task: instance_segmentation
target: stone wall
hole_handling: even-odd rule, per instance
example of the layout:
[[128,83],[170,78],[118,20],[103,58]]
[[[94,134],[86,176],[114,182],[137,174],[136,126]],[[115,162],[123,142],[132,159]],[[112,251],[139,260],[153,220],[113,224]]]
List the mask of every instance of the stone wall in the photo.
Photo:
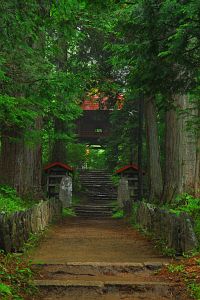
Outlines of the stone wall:
[[197,239],[194,232],[193,227],[192,221],[190,217],[187,213],[181,213],[178,217],[175,213],[171,213],[166,210],[159,208],[147,203],[140,203],[135,213],[136,223],[140,225],[144,229],[151,233],[158,239],[164,241],[169,248],[175,249],[176,253],[179,254],[186,253],[190,251],[196,247],[198,243]]
[[25,211],[17,212],[10,215],[0,214],[0,248],[8,252],[15,252],[20,251],[20,249],[28,239],[31,233],[36,233],[44,229],[47,225],[53,221],[53,219],[61,217],[62,211],[62,203],[58,200],[52,199],[48,201],[41,201],[40,203]]

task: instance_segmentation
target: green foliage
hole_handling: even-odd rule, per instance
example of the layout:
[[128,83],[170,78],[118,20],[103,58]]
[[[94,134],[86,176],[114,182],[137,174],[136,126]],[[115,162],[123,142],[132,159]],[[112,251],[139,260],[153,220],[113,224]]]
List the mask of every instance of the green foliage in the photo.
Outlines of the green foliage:
[[[73,137],[72,123],[80,115],[81,111],[79,106],[80,100],[85,92],[85,87],[90,80],[89,68],[77,58],[77,54],[80,41],[84,39],[84,31],[79,29],[84,21],[84,11],[86,6],[84,1],[54,1],[51,3],[45,0],[41,2],[34,0],[28,2],[23,5],[19,5],[10,0],[6,1],[2,0],[0,27],[2,28],[0,40],[1,49],[0,70],[1,91],[0,96],[0,111],[1,131],[3,137],[9,138],[13,141],[28,139],[29,142],[33,142],[32,136],[35,135],[35,122],[37,118],[43,119],[43,125],[44,129],[34,140],[35,144],[40,144],[43,136],[44,146],[44,160],[48,161],[54,140],[63,140],[63,136],[54,130],[54,119],[58,118],[67,122],[68,128],[65,134],[66,142]],[[17,137],[13,136],[13,131],[21,131]]]
[[72,205],[76,205],[80,204],[81,200],[81,196],[77,195],[79,194],[73,193],[72,198]]
[[64,208],[62,214],[63,217],[72,217],[76,216],[75,212],[74,212],[73,208]]
[[3,283],[0,283],[0,296],[4,297],[2,298],[5,299],[10,296],[12,295],[12,291],[10,287],[7,285]]
[[[123,93],[125,97],[125,105],[132,99],[130,107],[124,107],[123,111],[113,113],[119,116],[114,121],[114,129],[109,140],[108,154],[108,162],[115,166],[117,163],[124,164],[130,161],[130,145],[136,145],[135,134],[128,132],[131,123],[136,125],[137,120],[128,121],[130,117],[129,113],[137,110],[137,101],[132,101],[139,99],[141,95],[148,99],[152,95],[156,100],[159,96],[160,101],[156,101],[157,107],[159,111],[158,118],[162,122],[159,126],[159,131],[162,155],[162,161],[164,162],[164,153],[163,149],[164,131],[163,125],[165,121],[163,117],[168,109],[174,107],[173,96],[179,94],[190,93],[194,106],[199,110],[199,66],[197,62],[199,59],[199,50],[200,46],[199,39],[199,4],[197,0],[186,2],[165,0],[160,3],[157,0],[145,1],[136,0],[131,2],[121,1],[110,4],[110,9],[109,13],[101,22],[101,26],[107,36],[107,40],[105,40],[105,49],[109,52],[108,63],[112,65],[113,73],[118,74],[116,81],[123,86]],[[199,133],[199,116],[190,110],[188,123],[190,130],[195,130]],[[134,151],[134,160],[136,161],[138,151]],[[122,122],[120,117],[123,115]]]
[[106,168],[105,151],[101,149],[89,149],[89,152],[87,156],[86,154],[86,162],[87,168],[92,169],[104,169]]
[[116,175],[112,175],[111,178],[113,185],[117,187],[119,184],[120,177]]
[[11,299],[22,300],[26,296],[33,296],[37,290],[33,284],[33,274],[28,263],[23,260],[22,258],[15,254],[8,254],[6,255],[1,252],[0,255],[0,295],[4,300]]
[[200,298],[200,284],[199,284],[195,282],[192,282],[187,285],[188,287],[188,289],[192,297],[195,297],[193,298],[199,300]]
[[26,99],[21,97],[19,98],[12,97],[7,95],[0,95],[0,119],[1,123],[4,123],[8,128],[13,126],[14,125],[21,128],[28,127],[32,126],[37,116],[37,115],[36,111],[34,111],[31,99]]
[[134,202],[132,206],[132,210],[130,222],[134,227],[137,226],[136,217],[137,212],[139,204],[140,203]]
[[194,221],[194,228],[197,235],[200,240],[200,198],[196,197],[196,198],[190,194],[184,193],[184,194],[177,196],[173,203],[171,203],[169,210],[174,213],[178,215],[183,212],[185,212],[189,214],[192,218]]
[[[51,160],[51,154],[54,143],[60,141],[71,144],[67,148],[70,163],[79,167],[85,162],[86,157],[82,146],[71,145],[75,136],[73,123],[81,114],[79,105],[90,89],[98,87],[103,95],[108,95],[113,108],[116,102],[116,94],[123,93],[126,100],[122,110],[114,110],[112,116],[112,132],[107,144],[107,148],[104,154],[93,151],[87,159],[88,168],[105,168],[104,161],[113,169],[117,164],[122,165],[129,163],[131,156],[136,163],[137,157],[137,111],[138,101],[141,96],[159,98],[156,102],[159,113],[159,130],[160,140],[163,145],[164,129],[164,116],[167,109],[173,107],[172,95],[190,93],[194,106],[199,109],[199,50],[200,46],[199,39],[200,24],[199,11],[199,0],[189,1],[165,0],[160,3],[156,0],[136,0],[131,2],[109,0],[105,1],[75,0],[49,1],[28,1],[22,5],[10,0],[2,0],[0,26],[1,30],[0,43],[1,47],[0,70],[0,81],[1,85],[0,106],[1,135],[2,139],[9,137],[11,141],[22,139],[33,141],[38,144],[43,141],[43,158],[45,162]],[[199,123],[199,117],[190,111],[191,118],[188,127],[198,133]],[[43,130],[35,135],[34,123],[37,118],[43,119]],[[61,120],[66,123],[66,129],[60,131],[55,128],[55,119]],[[15,129],[20,130],[19,136],[12,136]],[[162,161],[164,161],[164,153],[162,144]]]
[[46,229],[42,231],[37,233],[32,233],[30,234],[28,239],[23,246],[22,249],[19,249],[22,251],[23,255],[27,255],[34,249],[38,246],[40,241],[42,237],[44,237],[45,232],[46,234]]
[[32,206],[37,202],[27,199],[21,199],[21,198],[17,196],[17,194],[15,190],[8,186],[3,185],[1,186],[0,187],[0,213],[3,213],[10,214],[17,211],[23,211]]
[[112,218],[116,219],[120,219],[124,217],[124,211],[120,209],[119,209],[115,211],[114,210],[112,217]]
[[200,266],[200,259],[195,259],[195,260],[198,266],[199,264]]
[[86,146],[85,144],[77,143],[68,143],[66,148],[67,150],[67,160],[70,165],[77,168],[81,168],[85,163],[86,159]]
[[175,200],[170,206],[175,210],[182,212],[187,212],[193,215],[194,216],[200,212],[200,198],[196,198],[193,196],[187,193],[183,193],[185,194],[178,195]]
[[[196,273],[192,273],[189,267],[189,271],[188,268],[187,262],[186,260],[186,265],[184,265],[184,262],[183,260],[183,264],[178,265],[176,264],[171,264],[167,266],[168,271],[171,273],[175,273],[175,275],[174,275],[175,277],[177,272],[177,276],[180,278],[184,281],[187,288],[188,292],[193,299],[195,299],[199,300],[200,298],[200,286],[198,282],[196,281],[197,275]],[[197,262],[198,264],[198,261]]]
[[92,149],[85,144],[77,143],[68,143],[66,149],[67,147],[67,160],[69,164],[76,168],[79,168],[86,167],[89,169],[103,169],[106,167],[105,164],[105,151],[102,149]]
[[178,272],[184,272],[184,265],[175,265],[171,264],[167,266],[167,267],[170,273],[171,271],[171,273]]
[[125,102],[122,110],[115,110],[112,112],[110,120],[112,125],[111,128],[111,135],[107,141],[107,145],[105,154],[106,156],[106,161],[107,165],[111,168],[118,168],[125,165],[130,163],[131,157],[132,156],[133,161],[137,163],[137,132],[138,120],[137,107],[138,105],[136,97],[138,96],[132,94],[132,99],[125,98]]
[[167,244],[165,240],[159,239],[155,236],[153,236],[153,238],[155,242],[156,247],[160,250],[163,255],[166,256],[175,258],[176,256],[176,250],[167,246]]

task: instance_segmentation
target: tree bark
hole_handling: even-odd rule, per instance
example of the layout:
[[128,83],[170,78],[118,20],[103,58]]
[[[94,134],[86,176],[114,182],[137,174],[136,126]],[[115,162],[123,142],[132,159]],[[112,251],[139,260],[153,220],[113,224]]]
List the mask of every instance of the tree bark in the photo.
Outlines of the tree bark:
[[159,145],[157,125],[156,116],[156,110],[154,100],[151,96],[151,98],[147,99],[145,103],[145,108],[146,130],[146,137],[148,153],[148,168],[149,190],[149,198],[150,202],[160,202],[161,200],[162,193],[163,189],[163,183],[161,166],[160,159],[160,149]]
[[138,119],[139,117],[138,124],[138,201],[142,201],[143,195],[143,135],[144,117],[144,101],[143,94],[140,100],[139,98],[139,110]]
[[[41,145],[28,145],[24,137],[23,129],[13,128],[9,130],[5,130],[2,132],[1,145],[0,168],[0,184],[5,184],[10,186],[16,189],[19,195],[24,196],[28,195],[34,198],[38,198],[41,197],[41,185],[42,163],[42,156]],[[42,125],[41,119],[38,118],[35,125],[35,130],[40,130]]]
[[[177,110],[173,109],[169,110],[166,114],[166,126],[165,149],[165,178],[164,189],[162,199],[163,202],[169,202],[173,201],[175,197],[179,194],[185,193],[189,193],[194,194],[195,186],[199,185],[196,178],[198,173],[197,169],[198,168],[198,159],[197,138],[195,134],[187,129],[187,124],[191,117],[191,110],[189,114],[185,114],[184,110],[189,108],[192,109],[191,105],[186,95],[178,95],[174,98],[174,102],[177,108],[179,108],[182,113],[178,114]],[[194,109],[192,114],[197,112]]]
[[200,137],[198,137],[197,140],[197,146],[196,157],[196,161],[195,178],[195,187],[194,185],[195,191],[195,195],[196,197],[200,197]]
[[66,134],[67,127],[66,125],[66,121],[56,118],[55,121],[55,133],[56,135],[55,140],[53,144],[51,159],[52,162],[59,162],[66,163],[67,159],[66,144],[66,140],[63,138],[62,137],[63,134]]

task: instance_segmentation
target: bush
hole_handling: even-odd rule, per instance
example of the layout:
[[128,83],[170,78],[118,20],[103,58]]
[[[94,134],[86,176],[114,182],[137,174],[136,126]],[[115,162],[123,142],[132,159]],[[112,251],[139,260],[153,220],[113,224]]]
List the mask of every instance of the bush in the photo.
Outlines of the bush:
[[71,217],[76,216],[75,212],[74,212],[73,208],[64,208],[62,214],[63,217]]
[[181,212],[185,212],[187,213],[191,216],[194,221],[194,229],[197,236],[200,241],[200,198],[196,198],[190,194],[184,193],[184,194],[177,196],[177,197],[174,202],[170,205],[169,210],[172,212],[177,214],[178,216]]
[[112,216],[112,218],[117,219],[125,217],[124,216],[124,211],[120,209],[116,211],[115,211]]
[[34,204],[35,204],[35,202],[30,200],[26,200],[26,201],[22,199],[17,195],[16,190],[8,186],[4,185],[0,186],[0,212],[2,212],[8,214],[18,211],[23,211]]

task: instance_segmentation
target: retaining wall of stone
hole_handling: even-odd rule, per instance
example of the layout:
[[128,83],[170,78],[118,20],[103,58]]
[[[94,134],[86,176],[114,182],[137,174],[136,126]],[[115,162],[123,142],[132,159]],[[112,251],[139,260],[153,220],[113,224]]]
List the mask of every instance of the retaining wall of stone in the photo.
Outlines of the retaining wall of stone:
[[41,201],[40,203],[25,211],[17,212],[12,214],[8,216],[4,214],[0,214],[0,248],[7,252],[16,252],[20,250],[24,244],[28,239],[31,233],[36,233],[44,229],[50,223],[56,218],[61,217],[62,211],[62,203],[58,200],[53,199],[46,201]]
[[176,253],[179,254],[186,253],[190,251],[196,247],[198,243],[193,227],[193,223],[190,217],[187,213],[182,213],[178,216],[175,214],[163,209],[159,208],[147,203],[141,203],[138,207],[135,215],[136,221],[141,227],[149,232],[153,233],[156,238],[165,242],[168,247],[175,249]]

